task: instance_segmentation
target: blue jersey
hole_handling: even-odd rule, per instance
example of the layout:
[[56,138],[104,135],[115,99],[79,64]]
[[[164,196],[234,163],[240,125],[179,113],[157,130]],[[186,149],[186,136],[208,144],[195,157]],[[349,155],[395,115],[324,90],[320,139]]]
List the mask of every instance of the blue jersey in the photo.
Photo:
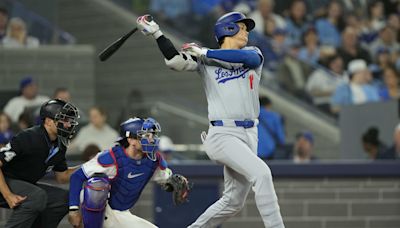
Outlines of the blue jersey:
[[90,178],[94,173],[103,173],[109,177],[111,185],[110,196],[108,202],[112,209],[122,211],[127,210],[134,206],[144,188],[151,178],[158,182],[162,182],[167,180],[171,174],[170,170],[167,167],[167,163],[159,153],[155,156],[158,158],[154,161],[145,156],[141,159],[137,160],[133,159],[127,155],[124,148],[120,146],[116,146],[108,150],[98,153],[94,158],[82,165],[83,166],[71,176],[70,191],[70,206],[78,206],[80,203],[79,197],[83,182]]
[[117,167],[117,174],[113,180],[112,178],[112,186],[110,192],[109,204],[112,209],[121,210],[121,211],[126,210],[132,207],[137,201],[141,193],[148,182],[153,175],[155,171],[158,166],[158,161],[153,161],[147,158],[146,156],[140,160],[134,160],[127,156],[124,152],[122,147],[113,147],[109,153],[114,157],[114,163]]

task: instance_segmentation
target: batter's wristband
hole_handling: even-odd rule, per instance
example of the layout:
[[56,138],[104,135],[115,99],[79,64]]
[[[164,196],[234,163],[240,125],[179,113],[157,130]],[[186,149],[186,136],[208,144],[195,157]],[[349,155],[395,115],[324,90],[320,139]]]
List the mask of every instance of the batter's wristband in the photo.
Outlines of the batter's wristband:
[[70,206],[69,209],[70,213],[72,211],[78,211],[79,210],[79,206]]
[[160,31],[162,30],[160,30],[156,31],[156,32],[152,34],[155,40],[156,39],[157,39],[163,35],[164,34]]

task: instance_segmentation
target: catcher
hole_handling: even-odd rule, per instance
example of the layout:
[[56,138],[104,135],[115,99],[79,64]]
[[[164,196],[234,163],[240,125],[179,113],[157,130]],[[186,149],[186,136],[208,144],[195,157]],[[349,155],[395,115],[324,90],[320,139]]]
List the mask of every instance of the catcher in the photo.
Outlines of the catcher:
[[116,227],[120,228],[131,227],[152,228],[156,226],[149,222],[130,213],[129,209],[134,206],[144,188],[151,178],[158,183],[167,191],[171,191],[173,196],[173,200],[176,205],[186,202],[190,188],[187,179],[181,175],[177,174],[172,175],[172,171],[167,167],[167,163],[157,151],[158,142],[159,142],[158,134],[161,130],[159,123],[155,120],[151,118],[144,119],[138,118],[131,118],[120,125],[120,137],[117,142],[120,144],[108,150],[98,153],[94,158],[87,162],[71,176],[70,184],[69,207],[69,222],[75,227],[80,227],[83,219],[84,228]]

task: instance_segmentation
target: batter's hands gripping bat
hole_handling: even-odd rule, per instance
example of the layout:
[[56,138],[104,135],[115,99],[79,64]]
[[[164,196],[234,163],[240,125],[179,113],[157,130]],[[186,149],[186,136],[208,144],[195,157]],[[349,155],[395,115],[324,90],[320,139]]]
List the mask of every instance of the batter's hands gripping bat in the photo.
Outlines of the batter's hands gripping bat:
[[[99,54],[99,58],[101,61],[105,61],[115,53],[124,43],[130,36],[138,30],[137,28],[132,29],[132,30],[121,37],[119,38],[107,47]],[[146,21],[150,21],[149,22],[153,20],[151,16],[149,15],[147,16],[146,17]]]

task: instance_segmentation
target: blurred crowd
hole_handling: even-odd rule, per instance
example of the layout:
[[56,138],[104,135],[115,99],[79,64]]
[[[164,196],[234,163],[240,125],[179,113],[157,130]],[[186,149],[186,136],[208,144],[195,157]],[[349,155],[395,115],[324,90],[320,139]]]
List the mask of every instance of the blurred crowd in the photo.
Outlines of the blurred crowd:
[[[35,125],[41,124],[39,113],[41,105],[51,99],[59,99],[65,101],[74,103],[73,98],[70,92],[67,88],[63,87],[56,88],[51,98],[44,95],[40,95],[38,85],[33,76],[26,76],[20,80],[19,86],[18,95],[7,101],[4,107],[0,107],[0,148],[9,143],[13,136],[23,130],[31,127]],[[80,117],[77,132],[68,148],[67,155],[70,159],[87,161],[99,152],[110,148],[115,145],[119,134],[107,121],[107,112],[104,108],[97,106],[91,106],[87,114],[79,110]],[[177,154],[173,154],[174,150],[174,145],[171,139],[163,134],[160,138],[159,150],[169,162],[177,162],[185,158]]]
[[[302,130],[296,133],[294,139],[288,138],[286,131],[285,116],[273,110],[272,101],[267,96],[262,96],[260,99],[260,112],[258,130],[258,156],[265,160],[291,160],[295,163],[307,163],[320,160],[315,155],[314,149],[316,140],[313,132],[307,129]],[[393,135],[393,142],[389,145],[385,144],[381,139],[379,135],[379,129],[374,126],[368,128],[362,135],[359,141],[365,153],[365,158],[372,160],[377,160],[400,159],[400,123],[396,126],[394,126]]]
[[40,42],[38,38],[29,35],[28,29],[26,23],[22,18],[16,17],[11,17],[11,16],[6,8],[0,8],[0,46],[11,48],[21,48],[19,47],[34,48],[39,47]]
[[[329,114],[337,115],[344,105],[360,104],[398,99],[400,95],[399,80],[400,60],[399,56],[400,50],[400,1],[394,0],[332,0],[328,1],[294,0],[281,1],[267,0],[207,0],[203,1],[175,0],[170,1],[160,0],[150,0],[149,9],[151,13],[155,14],[157,19],[165,21],[188,36],[199,40],[208,47],[217,47],[213,34],[213,25],[218,17],[229,11],[241,11],[257,22],[254,31],[250,33],[249,43],[259,47],[263,53],[265,58],[264,64],[267,74],[264,75],[264,84],[276,83],[282,88],[312,104]],[[184,17],[188,20],[179,20]]]

